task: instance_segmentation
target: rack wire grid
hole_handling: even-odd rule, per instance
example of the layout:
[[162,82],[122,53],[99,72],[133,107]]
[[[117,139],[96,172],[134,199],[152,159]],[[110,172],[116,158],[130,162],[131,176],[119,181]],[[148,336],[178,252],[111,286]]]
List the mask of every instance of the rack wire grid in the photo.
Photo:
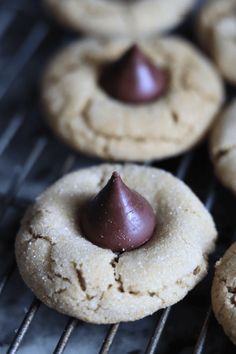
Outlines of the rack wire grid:
[[[219,231],[219,238],[216,251],[210,258],[210,270],[207,277],[179,303],[137,322],[116,324],[111,326],[100,326],[84,323],[78,320],[61,315],[41,304],[25,286],[18,273],[14,258],[14,239],[22,216],[26,208],[38,194],[62,175],[72,170],[101,163],[99,160],[85,157],[76,153],[57,141],[44,124],[38,102],[38,86],[41,70],[48,58],[56,48],[71,39],[75,35],[63,31],[46,16],[39,3],[26,0],[0,0],[0,161],[1,171],[0,182],[0,342],[0,353],[12,354],[17,352],[26,354],[40,353],[47,354],[76,353],[87,354],[100,353],[155,354],[153,353],[174,354],[231,354],[236,352],[233,346],[226,337],[211,312],[210,291],[215,261],[219,258],[235,238],[236,227],[234,198],[215,180],[205,144],[182,156],[163,162],[151,162],[150,165],[163,168],[173,173],[186,182],[205,204],[214,217]],[[178,33],[195,42],[191,15],[184,25],[178,28]],[[228,97],[233,94],[233,90],[227,87]]]

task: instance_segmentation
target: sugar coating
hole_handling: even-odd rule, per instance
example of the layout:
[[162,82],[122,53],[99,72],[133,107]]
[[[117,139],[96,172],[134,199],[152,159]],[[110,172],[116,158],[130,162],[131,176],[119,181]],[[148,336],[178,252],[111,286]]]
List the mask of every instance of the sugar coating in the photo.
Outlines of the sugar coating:
[[216,264],[216,269],[212,287],[212,304],[214,313],[217,319],[222,326],[227,336],[231,339],[234,344],[236,344],[236,243],[233,243],[229,249],[227,250],[222,259],[219,260]]
[[129,37],[133,38],[142,37],[158,32],[170,29],[179,23],[194,3],[194,0],[153,0],[129,1],[85,0],[43,0],[53,15],[64,25],[78,31],[84,31],[96,36],[109,37]]
[[236,133],[235,135],[236,127],[236,100],[234,100],[219,116],[214,125],[211,132],[210,137],[210,152],[212,160],[214,165],[215,171],[217,175],[223,184],[230,189],[236,195],[236,182],[235,178],[236,172]]
[[192,45],[178,38],[170,37],[161,39],[156,38],[137,42],[141,49],[156,65],[169,71],[170,75],[170,82],[167,94],[151,103],[140,105],[124,104],[110,97],[99,87],[98,80],[101,66],[120,57],[132,44],[128,41],[99,41],[88,39],[76,42],[58,54],[48,67],[44,76],[42,91],[42,100],[46,115],[47,121],[56,134],[72,147],[84,153],[112,160],[136,160],[140,161],[167,157],[179,154],[193,146],[202,139],[208,129],[220,107],[223,99],[223,89],[221,80],[213,67]]
[[198,27],[199,40],[212,57],[224,77],[232,83],[236,84],[236,74],[235,70],[236,54],[236,0],[211,0],[205,3],[207,4],[202,9],[199,16]]
[[[65,176],[41,195],[33,206],[29,208],[22,222],[21,228],[17,236],[15,245],[17,263],[23,279],[41,301],[62,313],[93,323],[112,323],[136,320],[175,303],[180,300],[207,274],[207,256],[214,248],[216,236],[215,226],[210,215],[198,199],[186,185],[168,173],[158,169],[133,165],[117,165],[105,164],[100,166],[77,171]],[[124,181],[128,186],[141,194],[151,203],[157,218],[157,227],[152,239],[140,248],[130,252],[126,252],[118,256],[110,250],[98,247],[82,236],[79,220],[82,207],[89,197],[94,196],[106,183],[114,170],[118,171]]]

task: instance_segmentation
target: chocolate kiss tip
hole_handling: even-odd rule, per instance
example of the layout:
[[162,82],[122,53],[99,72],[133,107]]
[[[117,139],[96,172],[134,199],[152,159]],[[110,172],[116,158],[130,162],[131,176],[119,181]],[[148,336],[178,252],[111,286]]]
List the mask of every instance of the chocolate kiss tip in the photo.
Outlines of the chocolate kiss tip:
[[148,241],[152,237],[156,224],[156,220],[154,212],[151,206],[146,199],[136,192],[127,187],[122,180],[118,172],[114,171],[110,179],[103,189],[90,201],[82,212],[81,223],[82,229],[85,237],[93,243],[103,248],[107,248],[113,251],[128,251],[137,248]]
[[138,53],[142,53],[138,45],[137,44],[133,44],[128,50],[126,53],[126,54],[129,53],[133,53],[131,52],[135,53],[134,52]]
[[166,70],[155,66],[147,56],[140,49],[137,44],[133,44],[123,55],[123,56],[113,63],[105,65],[102,71],[100,79],[100,85],[108,95],[120,101],[128,103],[134,103],[138,104],[151,102],[156,100],[166,92],[168,84],[168,74]]
[[112,174],[112,178],[115,179],[120,178],[120,176],[118,172],[116,171],[115,170]]

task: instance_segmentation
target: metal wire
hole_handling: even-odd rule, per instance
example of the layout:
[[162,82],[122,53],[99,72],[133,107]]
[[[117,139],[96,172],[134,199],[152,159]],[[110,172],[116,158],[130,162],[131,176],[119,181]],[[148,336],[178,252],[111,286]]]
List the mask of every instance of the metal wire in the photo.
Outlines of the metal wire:
[[200,334],[197,341],[196,345],[194,349],[193,354],[201,354],[203,351],[207,334],[212,313],[211,307],[210,306],[207,312],[206,316],[201,329]]
[[56,347],[54,351],[53,350],[53,354],[61,354],[63,353],[68,342],[73,332],[77,325],[78,321],[77,319],[70,318],[64,330]]
[[111,326],[110,327],[108,331],[103,344],[99,352],[99,354],[108,354],[111,346],[114,340],[114,339],[119,327],[119,323]]
[[153,333],[151,337],[145,352],[145,354],[154,354],[156,350],[158,344],[162,333],[166,324],[168,318],[171,310],[171,307],[167,307],[169,308],[164,309],[162,314],[160,320],[158,320]]
[[14,271],[15,267],[15,261],[12,261],[11,265],[10,265],[9,269],[5,275],[3,277],[0,283],[0,296],[3,291],[7,283]]
[[39,308],[40,304],[39,300],[38,300],[35,298],[32,303],[27,313],[18,330],[8,350],[7,349],[7,354],[15,354],[17,351],[29,327],[33,319]]
[[48,32],[48,28],[44,23],[40,23],[35,25],[18,52],[13,58],[11,62],[7,65],[7,79],[4,84],[0,86],[0,99],[2,99],[7,92],[11,85],[24,67],[29,61],[35,52],[39,47],[45,38]]
[[4,203],[1,205],[0,210],[0,215],[2,221],[6,212],[7,208],[6,208],[16,196],[22,186],[23,183],[27,176],[31,171],[47,144],[47,139],[45,138],[39,138],[36,142],[25,163],[19,174],[17,174],[15,178],[12,179],[10,187],[5,199]]
[[2,38],[12,23],[15,18],[15,12],[9,12],[11,11],[6,12],[4,11],[0,19],[0,39]]
[[180,179],[180,180],[184,180],[187,174],[187,172],[192,161],[194,156],[194,153],[192,152],[190,152],[184,156],[181,161],[176,173],[176,177]]
[[[10,186],[5,198],[4,199],[1,204],[0,211],[0,219],[1,217],[0,225],[3,223],[4,217],[8,209],[8,207],[16,197],[26,178],[31,171],[45,147],[47,143],[47,139],[43,138],[37,140],[23,167],[19,173],[15,173],[12,178]],[[3,291],[5,287],[13,272],[15,265],[15,261],[12,261],[8,271],[3,277],[0,282],[0,296]],[[6,147],[13,135],[8,133],[8,138],[4,145]],[[19,127],[18,123],[16,127]],[[14,130],[15,132],[15,127]]]
[[17,132],[23,121],[23,116],[18,114],[16,114],[10,121],[9,125],[8,126],[5,130],[3,134],[0,139],[0,155],[1,155],[10,143],[13,138]]
[[[199,336],[197,340],[197,342],[193,351],[193,354],[201,354],[203,351],[206,339],[210,321],[212,313],[211,307],[210,305],[206,313],[206,314]],[[214,203],[215,197],[215,178],[213,182],[211,185],[205,205],[206,207],[209,211],[212,209]]]

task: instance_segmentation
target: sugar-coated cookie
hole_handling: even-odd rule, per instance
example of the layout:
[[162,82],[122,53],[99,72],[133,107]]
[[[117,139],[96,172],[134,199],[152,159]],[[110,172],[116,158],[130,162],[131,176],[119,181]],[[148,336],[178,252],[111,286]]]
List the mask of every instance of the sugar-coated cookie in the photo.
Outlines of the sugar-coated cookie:
[[212,57],[220,71],[227,80],[236,85],[236,72],[235,68],[236,56],[236,0],[212,0],[207,2],[200,12],[198,24],[198,30],[199,38],[202,44]]
[[221,260],[218,261],[216,265],[216,269],[212,287],[212,304],[214,313],[218,321],[222,326],[226,334],[236,346],[236,243],[234,243],[226,252]]
[[[133,71],[134,75],[145,76],[148,70],[148,84],[145,89],[160,89],[160,97],[148,102],[140,104],[124,102],[109,95],[100,84],[101,72],[104,66],[123,58],[118,66],[121,71],[125,56],[128,69],[121,76],[128,76],[126,84],[122,82],[118,85],[116,94],[122,96],[122,87],[126,96],[133,90],[126,87],[132,80],[136,82],[139,78],[129,77],[133,65],[137,65],[137,55],[127,59],[127,53],[132,43],[128,41],[99,41],[88,39],[76,42],[57,55],[47,68],[43,79],[42,100],[46,115],[47,121],[56,134],[73,148],[86,154],[93,155],[106,159],[140,161],[165,158],[179,154],[191,148],[203,138],[220,107],[224,96],[223,92],[222,81],[212,65],[199,51],[186,41],[173,37],[156,39],[137,42],[143,54],[143,60],[149,61],[149,68]],[[159,72],[166,71],[169,78],[164,91],[162,89],[164,74]],[[110,75],[110,89],[114,88],[116,80]],[[158,81],[159,86],[155,87],[155,83],[150,75],[154,76]],[[157,67],[159,71],[154,72],[153,66]]]
[[[165,171],[149,167],[134,165],[119,165],[105,164],[99,166],[85,169],[69,174],[61,179],[40,196],[34,205],[28,209],[16,239],[16,257],[18,266],[23,279],[41,301],[58,311],[86,321],[97,323],[112,323],[136,320],[175,303],[181,299],[206,275],[208,263],[207,256],[215,248],[216,230],[211,216],[198,199],[185,184]],[[156,220],[156,227],[151,239],[136,249],[117,254],[111,250],[96,245],[84,236],[81,222],[86,203],[106,185],[113,171],[118,172],[126,185],[145,199],[153,209]],[[126,216],[131,218],[132,210]],[[96,232],[96,224],[93,231]]]
[[154,33],[167,30],[175,26],[180,23],[195,1],[193,0],[115,0],[111,1],[107,0],[44,0],[51,13],[63,24],[75,30],[90,33],[97,36],[98,35],[105,37],[117,37],[119,36],[135,38],[150,35]]

